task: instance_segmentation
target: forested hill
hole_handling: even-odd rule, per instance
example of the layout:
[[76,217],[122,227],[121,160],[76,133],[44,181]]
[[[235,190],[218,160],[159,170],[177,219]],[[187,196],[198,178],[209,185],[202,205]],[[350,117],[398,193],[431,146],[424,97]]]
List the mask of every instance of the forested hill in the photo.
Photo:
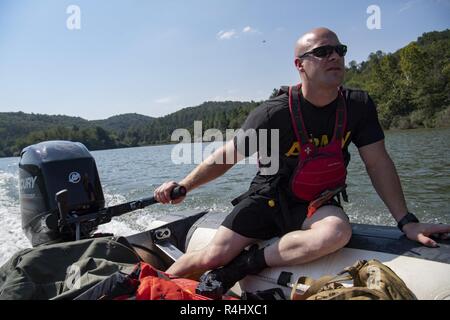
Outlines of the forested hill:
[[171,135],[174,130],[180,128],[188,129],[192,134],[193,130],[194,121],[201,120],[203,131],[212,128],[219,129],[225,134],[225,129],[238,129],[244,121],[251,110],[257,107],[259,103],[253,101],[249,102],[244,102],[227,101],[223,102],[205,102],[199,106],[186,108],[161,118],[156,119],[144,126],[131,128],[125,135],[121,135],[120,139],[131,145],[142,145],[166,143],[170,142]]
[[151,122],[151,121],[156,118],[147,116],[134,113],[129,113],[127,114],[123,114],[110,117],[105,120],[97,120],[89,121],[90,126],[98,126],[103,128],[103,129],[119,133],[128,131],[131,127],[139,127],[144,126]]
[[227,101],[223,102],[206,102],[199,106],[186,108],[161,118],[154,118],[137,114],[125,114],[111,117],[105,120],[90,121],[76,117],[43,115],[39,114],[27,114],[22,112],[6,113],[0,113],[0,156],[17,156],[24,147],[40,141],[51,140],[69,140],[82,142],[91,150],[141,146],[155,144],[166,143],[170,142],[170,138],[173,131],[178,128],[185,128],[192,131],[194,120],[202,120],[203,129],[214,128],[222,130],[229,128],[238,128],[252,109],[259,104],[255,102],[238,102]]
[[89,121],[78,117],[74,117],[59,115],[29,114],[22,112],[12,112],[10,113],[0,113],[0,133],[1,141],[10,140],[14,140],[25,136],[32,132],[42,131],[52,127],[62,126],[63,127],[71,127],[75,126],[81,128],[85,128],[89,126]]
[[[358,88],[368,91],[378,106],[380,121],[385,129],[396,128],[437,127],[450,126],[450,29],[446,31],[425,33],[415,41],[393,53],[384,53],[380,51],[370,54],[367,61],[359,63],[351,61],[347,70],[345,82],[346,87]],[[203,129],[216,128],[225,133],[224,129],[238,129],[250,111],[257,107],[260,102],[244,102],[226,101],[224,102],[206,102],[198,106],[186,108],[161,118],[153,118],[137,114],[125,114],[111,117],[105,120],[90,121],[77,117],[43,115],[39,114],[27,114],[22,112],[0,113],[0,156],[18,155],[23,147],[41,141],[58,139],[79,141],[83,143],[91,150],[150,145],[170,142],[171,133],[178,128],[186,128],[192,132],[194,120],[201,120]],[[287,85],[278,83],[273,86]]]
[[346,75],[346,86],[367,90],[378,105],[380,120],[384,128],[399,128],[432,127],[449,126],[450,120],[450,29],[440,32],[433,32],[425,33],[415,41],[394,53],[387,54],[380,51],[370,54],[369,59],[359,64],[352,61]]

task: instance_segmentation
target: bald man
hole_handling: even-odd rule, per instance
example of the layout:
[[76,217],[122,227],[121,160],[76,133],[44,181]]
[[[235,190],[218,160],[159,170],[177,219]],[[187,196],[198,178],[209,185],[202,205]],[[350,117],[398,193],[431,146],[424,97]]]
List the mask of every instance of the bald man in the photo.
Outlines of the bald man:
[[[213,270],[201,276],[200,291],[204,293],[210,290],[224,293],[236,282],[248,274],[259,273],[263,268],[294,265],[310,262],[333,252],[345,246],[351,237],[352,231],[348,218],[336,197],[324,202],[311,217],[307,217],[309,202],[298,198],[291,189],[289,181],[299,161],[300,144],[294,130],[289,103],[289,88],[282,88],[278,96],[264,103],[251,112],[241,129],[245,130],[279,129],[279,156],[281,165],[276,175],[264,175],[261,168],[251,184],[249,192],[239,198],[233,210],[225,219],[212,240],[205,249],[185,254],[166,271],[172,274],[184,277],[197,271]],[[375,189],[407,237],[428,246],[436,246],[436,242],[427,236],[436,233],[450,232],[450,226],[419,223],[412,213],[408,212],[399,179],[393,163],[385,149],[383,132],[378,120],[375,104],[367,93],[359,90],[340,89],[344,79],[346,46],[341,44],[336,34],[327,28],[317,28],[304,35],[296,42],[294,63],[301,77],[301,87],[297,85],[300,108],[307,134],[317,147],[325,147],[333,140],[338,104],[344,99],[346,111],[346,125],[337,149],[347,166],[350,159],[348,147],[352,141],[358,149]],[[238,135],[178,183],[172,181],[163,184],[153,193],[160,203],[178,203],[184,199],[170,201],[170,191],[177,185],[183,185],[189,191],[222,175],[236,163],[252,153],[246,146],[246,138]],[[243,249],[255,242],[279,236],[278,241],[262,249],[252,245],[248,251]],[[234,164],[220,164],[228,151],[235,153]],[[245,150],[242,154],[235,150]]]

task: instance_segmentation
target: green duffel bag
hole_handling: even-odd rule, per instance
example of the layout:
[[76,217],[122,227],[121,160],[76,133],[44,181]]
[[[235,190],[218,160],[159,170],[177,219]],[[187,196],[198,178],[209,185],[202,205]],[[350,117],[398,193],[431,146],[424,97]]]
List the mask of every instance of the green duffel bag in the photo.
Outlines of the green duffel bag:
[[[307,277],[299,277],[293,288],[291,295],[291,300],[418,300],[414,294],[398,276],[388,267],[377,260],[359,260],[352,266],[345,269],[336,276],[324,276],[317,280]],[[303,294],[299,294],[297,290],[299,285],[310,286]],[[344,286],[342,282],[348,281],[353,280],[353,287]]]
[[104,237],[50,245],[23,250],[17,253],[0,268],[0,300],[59,299],[72,299],[114,273],[118,271],[130,272],[140,260],[125,238]]

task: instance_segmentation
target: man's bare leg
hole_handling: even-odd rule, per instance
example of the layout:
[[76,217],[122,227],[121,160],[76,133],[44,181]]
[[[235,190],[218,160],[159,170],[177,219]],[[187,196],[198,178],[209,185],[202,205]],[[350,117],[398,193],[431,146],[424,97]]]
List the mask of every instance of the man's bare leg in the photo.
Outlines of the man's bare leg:
[[200,283],[197,289],[203,294],[215,298],[224,293],[238,281],[250,274],[256,274],[268,267],[293,265],[305,263],[319,258],[343,247],[349,240],[351,236],[351,228],[347,217],[341,209],[335,206],[324,206],[318,210],[314,216],[310,219],[305,220],[302,226],[303,230],[296,231],[286,234],[277,242],[263,249],[252,248],[241,253],[226,266],[213,270],[209,273],[205,273],[200,279]]
[[220,226],[218,230],[208,246],[203,249],[191,252],[185,254],[178,260],[166,271],[167,273],[179,276],[190,276],[196,273],[217,268],[225,265],[231,261],[235,257],[247,246],[257,241],[256,239],[249,238],[242,236],[226,227]]
[[[305,220],[302,226],[302,230],[292,232],[285,235],[278,241],[264,249],[265,264],[271,267],[294,265],[310,262],[340,249],[348,242],[351,236],[351,226],[343,210],[335,206],[324,206],[318,210],[312,218]],[[226,265],[242,252],[244,248],[257,241],[254,239],[246,238],[224,227],[220,227],[212,241],[206,248],[185,254],[166,271],[169,273],[180,276],[189,276],[196,272],[201,272],[217,268]],[[229,274],[225,271],[218,273]]]
[[346,215],[341,208],[334,206],[328,205],[318,209],[316,213],[310,218],[305,220],[302,226],[302,230],[291,232],[285,235],[277,242],[265,248],[264,256],[268,266],[273,267],[296,265],[306,263],[317,259],[338,250],[346,245],[351,237],[351,226]]

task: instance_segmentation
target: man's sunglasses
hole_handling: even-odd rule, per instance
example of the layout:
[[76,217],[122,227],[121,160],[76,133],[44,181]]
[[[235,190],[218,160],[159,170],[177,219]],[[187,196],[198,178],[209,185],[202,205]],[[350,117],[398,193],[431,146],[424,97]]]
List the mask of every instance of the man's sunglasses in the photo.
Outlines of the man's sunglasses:
[[307,55],[311,54],[315,56],[320,58],[327,57],[333,53],[334,51],[341,57],[345,56],[347,52],[347,46],[345,45],[340,44],[335,46],[329,45],[321,46],[303,54],[303,55],[299,56],[299,58],[303,58]]

